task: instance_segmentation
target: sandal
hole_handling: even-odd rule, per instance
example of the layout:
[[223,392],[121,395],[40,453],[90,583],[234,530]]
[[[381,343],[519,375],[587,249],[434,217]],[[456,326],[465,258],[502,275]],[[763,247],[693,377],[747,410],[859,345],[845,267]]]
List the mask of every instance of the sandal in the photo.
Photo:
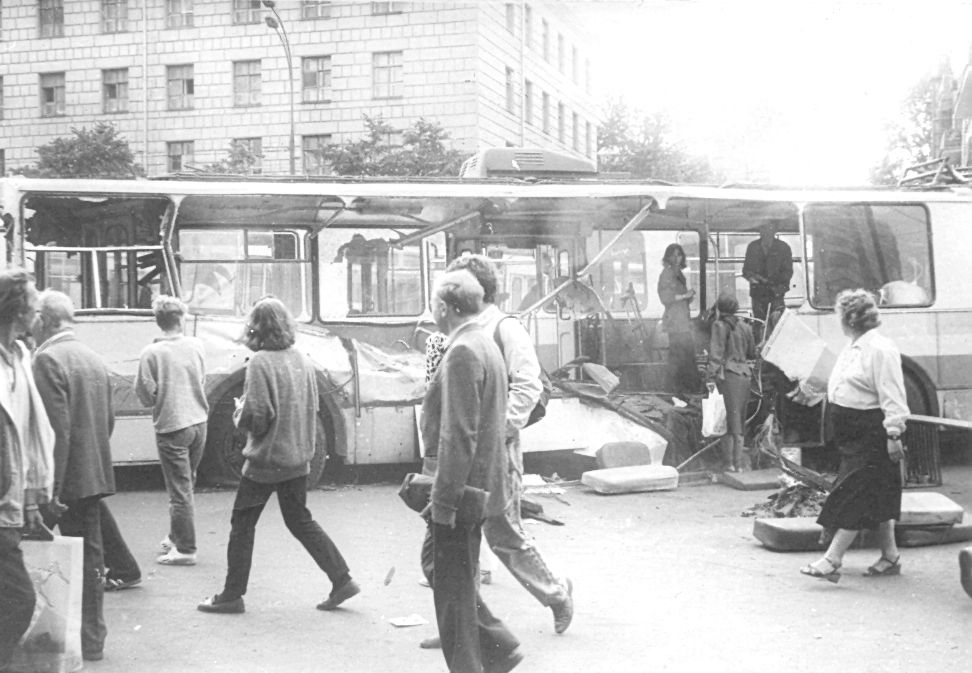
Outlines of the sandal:
[[830,572],[825,572],[810,564],[800,568],[800,572],[805,575],[819,579],[823,579],[836,584],[840,579],[841,575],[839,571],[841,564],[834,564],[826,556],[820,559],[831,567]]
[[[900,555],[893,561],[882,555],[880,559],[875,563],[867,568],[863,575],[867,577],[889,576],[900,575],[901,572]],[[879,567],[883,564],[889,564],[884,567]]]

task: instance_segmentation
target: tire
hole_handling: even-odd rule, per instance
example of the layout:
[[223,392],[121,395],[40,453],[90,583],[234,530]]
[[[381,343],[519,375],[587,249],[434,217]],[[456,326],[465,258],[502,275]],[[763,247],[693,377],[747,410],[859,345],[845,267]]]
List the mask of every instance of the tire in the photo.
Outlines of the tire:
[[903,368],[906,398],[910,413],[915,415],[938,416],[938,400],[930,381],[926,381],[923,372],[906,364]]
[[[244,462],[242,451],[246,443],[246,432],[238,429],[233,425],[232,416],[235,406],[234,398],[242,396],[242,385],[230,389],[211,409],[208,426],[206,447],[199,468],[200,480],[207,485],[221,487],[236,487],[239,483]],[[326,420],[323,415],[327,412],[319,412],[316,426],[315,449],[307,479],[309,490],[317,486],[322,474],[329,446]]]

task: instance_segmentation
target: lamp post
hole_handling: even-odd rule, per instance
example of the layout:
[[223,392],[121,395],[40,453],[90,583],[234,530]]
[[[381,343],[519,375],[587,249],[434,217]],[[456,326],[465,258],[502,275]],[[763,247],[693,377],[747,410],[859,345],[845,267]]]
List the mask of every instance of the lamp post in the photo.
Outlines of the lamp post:
[[265,16],[265,23],[271,28],[275,30],[284,48],[287,60],[288,67],[290,124],[289,157],[289,171],[291,175],[295,175],[295,126],[294,81],[293,64],[290,43],[282,20],[276,9],[274,0],[262,0],[262,4],[272,12],[273,16]]

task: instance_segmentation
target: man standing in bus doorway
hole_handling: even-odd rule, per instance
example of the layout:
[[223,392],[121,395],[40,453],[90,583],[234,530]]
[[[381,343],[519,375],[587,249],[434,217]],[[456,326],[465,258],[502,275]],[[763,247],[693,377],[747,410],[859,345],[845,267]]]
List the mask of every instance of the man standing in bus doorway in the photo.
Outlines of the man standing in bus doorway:
[[45,517],[50,526],[57,523],[62,535],[83,538],[83,568],[81,637],[82,655],[85,660],[101,660],[107,631],[103,615],[104,561],[101,514],[104,507],[103,498],[116,492],[109,439],[114,426],[111,385],[107,366],[95,352],[76,338],[74,331],[74,307],[70,297],[60,292],[48,290],[41,294],[32,331],[38,344],[33,363],[34,378],[55,434],[53,496]]
[[48,502],[52,490],[54,435],[33,379],[30,352],[18,338],[29,333],[36,310],[37,293],[27,272],[22,269],[12,268],[0,273],[0,670],[6,670],[16,645],[30,624],[36,600],[34,588],[25,566],[20,545],[22,528],[35,529],[42,524],[41,506]]
[[194,522],[194,487],[197,471],[206,443],[209,408],[204,389],[205,375],[205,349],[200,339],[183,335],[186,307],[182,301],[172,296],[161,295],[153,301],[152,308],[162,335],[142,351],[135,381],[135,390],[141,403],[152,409],[160,462],[169,497],[170,531],[161,542],[157,563],[164,565],[195,565],[197,552]]
[[[468,271],[449,271],[437,281],[432,300],[432,315],[438,327],[448,338],[445,352],[423,400],[421,430],[426,448],[438,458],[429,504],[425,511],[432,537],[434,576],[432,583],[437,623],[444,657],[451,673],[509,673],[523,658],[517,638],[483,604],[476,580],[483,517],[501,516],[509,496],[509,458],[505,445],[506,373],[496,341],[475,320],[482,307],[483,289]],[[463,492],[470,488],[488,491],[483,512],[464,513]]]
[[750,293],[753,316],[763,323],[754,330],[757,343],[761,341],[767,318],[775,311],[784,309],[784,297],[789,288],[789,284],[793,274],[792,252],[788,244],[775,237],[783,221],[778,219],[771,219],[761,224],[759,231],[759,238],[748,245],[742,272],[743,277],[750,283]]
[[495,302],[498,283],[493,263],[484,255],[465,255],[454,260],[448,267],[448,271],[467,270],[476,278],[483,290],[483,309],[475,318],[485,332],[498,343],[504,361],[509,384],[506,411],[506,445],[510,458],[511,491],[503,513],[487,518],[483,531],[489,547],[521,585],[543,605],[552,609],[555,632],[561,634],[570,626],[573,614],[572,585],[569,579],[559,579],[551,572],[537,548],[523,530],[520,511],[522,492],[523,458],[519,433],[526,425],[542,393],[541,369],[530,335],[518,320],[502,312]]

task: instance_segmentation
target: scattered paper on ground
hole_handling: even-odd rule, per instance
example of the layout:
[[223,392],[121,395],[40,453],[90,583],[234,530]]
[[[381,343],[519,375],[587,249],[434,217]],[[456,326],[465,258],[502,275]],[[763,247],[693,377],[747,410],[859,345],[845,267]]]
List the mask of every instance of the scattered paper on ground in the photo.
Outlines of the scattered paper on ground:
[[428,621],[418,614],[413,612],[412,614],[402,617],[396,617],[389,619],[389,623],[397,627],[405,627],[418,626],[428,624]]

